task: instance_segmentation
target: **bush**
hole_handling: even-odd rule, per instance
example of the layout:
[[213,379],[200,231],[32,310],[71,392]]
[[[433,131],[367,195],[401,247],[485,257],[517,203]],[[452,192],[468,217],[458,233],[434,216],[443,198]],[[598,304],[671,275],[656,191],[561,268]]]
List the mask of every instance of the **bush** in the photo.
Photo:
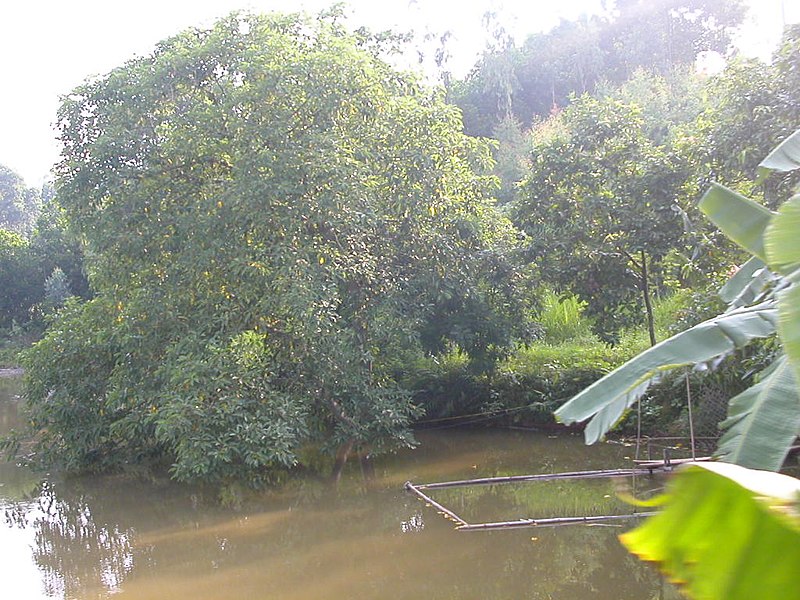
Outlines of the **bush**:
[[[556,426],[552,413],[571,397],[649,346],[648,332],[642,326],[621,331],[618,343],[612,346],[603,342],[591,332],[592,322],[583,315],[581,303],[574,298],[561,299],[550,290],[542,295],[542,310],[537,319],[545,331],[542,340],[526,346],[520,346],[512,356],[502,362],[490,373],[477,374],[472,371],[467,356],[454,351],[438,359],[420,359],[408,366],[401,377],[404,387],[415,392],[414,400],[425,409],[425,415],[418,425],[437,426],[447,423],[476,422],[544,427]],[[682,418],[686,403],[684,390],[680,381],[668,380],[652,388],[643,406],[643,426],[654,432],[666,431]],[[666,339],[674,327],[682,325],[695,304],[696,297],[688,290],[681,290],[657,301],[653,307],[658,339]],[[635,431],[635,419],[628,419],[619,425],[623,431]],[[720,381],[718,385],[730,390],[739,389],[733,381]]]
[[549,427],[555,425],[551,413],[573,395],[625,360],[618,351],[595,339],[582,344],[570,343],[552,345],[541,342],[519,348],[513,356],[503,362],[492,372],[474,373],[468,360],[462,353],[452,352],[442,357],[420,359],[407,368],[400,377],[403,387],[414,391],[414,401],[425,410],[424,417],[416,424],[424,426],[436,426],[475,422]]

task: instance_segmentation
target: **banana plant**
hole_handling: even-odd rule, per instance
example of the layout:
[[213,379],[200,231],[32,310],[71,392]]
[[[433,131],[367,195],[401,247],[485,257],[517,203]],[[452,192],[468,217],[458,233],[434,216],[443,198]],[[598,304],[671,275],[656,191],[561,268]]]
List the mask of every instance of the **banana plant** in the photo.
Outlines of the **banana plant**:
[[[780,468],[800,428],[800,195],[795,195],[774,212],[723,187],[714,185],[701,200],[700,208],[727,236],[754,255],[720,291],[729,308],[726,312],[669,339],[644,352],[583,391],[557,411],[557,417],[567,424],[591,419],[585,430],[587,443],[597,442],[640,397],[652,381],[671,369],[713,361],[755,339],[777,334],[782,351],[752,386],[730,401],[728,417],[721,425],[726,429],[716,453],[725,462],[688,465],[669,480],[665,493],[648,504],[662,506],[662,510],[635,529],[620,536],[621,543],[642,559],[654,563],[695,600],[800,600],[800,480],[773,472]],[[771,170],[788,171],[800,167],[800,130],[774,150],[760,165],[760,177]]]
[[[689,367],[702,368],[757,339],[778,335],[783,350],[772,364],[761,373],[755,385],[731,400],[728,417],[721,425],[726,429],[716,454],[724,460],[747,467],[772,470],[779,469],[800,429],[800,267],[800,195],[793,196],[775,212],[720,185],[713,185],[700,201],[699,207],[728,237],[752,254],[752,258],[742,266],[721,291],[721,297],[730,304],[727,311],[654,346],[599,380],[562,406],[555,416],[566,424],[589,421],[585,429],[585,440],[589,445],[602,438],[643,395],[649,386],[671,370]],[[783,142],[760,165],[761,175],[770,171],[788,171],[800,167],[800,134],[799,130]]]

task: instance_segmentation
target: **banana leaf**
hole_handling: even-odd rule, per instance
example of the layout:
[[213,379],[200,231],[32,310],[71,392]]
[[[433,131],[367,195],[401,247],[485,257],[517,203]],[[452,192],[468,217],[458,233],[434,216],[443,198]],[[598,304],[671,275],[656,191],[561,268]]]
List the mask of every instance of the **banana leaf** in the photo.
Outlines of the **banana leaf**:
[[772,151],[759,165],[758,179],[761,180],[772,171],[776,171],[787,172],[795,169],[800,168],[800,129],[787,138]]
[[762,373],[760,381],[735,397],[729,402],[728,417],[719,427],[727,430],[719,442],[717,455],[725,461],[752,468],[776,471],[780,469],[800,429],[800,395],[792,367],[784,354]]
[[768,285],[776,277],[766,267],[765,263],[756,257],[752,258],[744,263],[720,290],[719,295],[732,309],[751,304],[766,290]]
[[772,269],[784,274],[788,274],[800,267],[800,195],[796,195],[783,204],[773,218],[766,230],[764,243],[766,249],[767,261]]
[[778,332],[785,351],[794,369],[796,379],[800,383],[800,282],[795,282],[788,288],[777,294],[778,304]]
[[772,211],[754,201],[718,184],[713,184],[701,199],[698,205],[704,214],[713,222],[733,241],[763,261],[768,263],[764,246],[764,233],[773,216]]
[[650,384],[666,372],[677,368],[702,364],[723,356],[755,339],[767,337],[774,334],[777,326],[777,310],[775,301],[771,299],[754,306],[739,308],[699,324],[650,348],[594,383],[570,400],[555,412],[555,417],[565,424],[581,422],[591,418],[584,432],[586,443],[591,444],[602,438],[617,422],[629,407],[641,398]]
[[800,522],[797,515],[797,500],[800,493],[800,481],[782,474],[753,470],[725,463],[704,463],[682,468],[668,484],[661,512],[649,518],[639,527],[620,536],[622,543],[643,560],[656,563],[675,583],[684,587],[690,597],[700,600],[800,600],[797,575],[800,570]]
[[782,205],[765,233],[765,245],[770,264],[784,274],[789,287],[777,293],[779,309],[779,334],[786,353],[795,368],[795,376],[800,382],[800,195],[797,195]]

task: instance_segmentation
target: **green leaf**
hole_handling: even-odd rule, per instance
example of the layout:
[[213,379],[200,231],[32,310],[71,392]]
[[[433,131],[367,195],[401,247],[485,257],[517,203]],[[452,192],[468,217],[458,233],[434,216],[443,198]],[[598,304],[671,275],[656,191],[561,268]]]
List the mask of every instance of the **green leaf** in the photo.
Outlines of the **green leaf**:
[[720,440],[717,452],[725,461],[748,467],[776,471],[780,469],[800,428],[800,396],[792,368],[785,356],[781,356],[764,372],[760,381],[731,400],[727,418],[720,426],[728,430]]
[[738,244],[763,261],[767,262],[764,247],[764,232],[773,215],[771,211],[756,202],[718,184],[713,184],[700,201],[699,207],[709,219],[713,222],[733,241]]
[[689,595],[696,600],[800,600],[800,527],[795,510],[800,487],[800,481],[782,474],[751,470],[740,466],[720,463],[703,463],[684,468],[668,483],[665,508],[635,529],[620,536],[622,543],[641,559],[655,563],[675,582],[684,586]]
[[800,168],[800,129],[787,138],[772,151],[759,165],[759,179],[761,179],[771,171],[780,171],[785,172]]
[[778,332],[787,355],[794,369],[795,378],[800,382],[800,283],[795,282],[791,287],[777,294],[778,302]]
[[785,274],[797,269],[800,265],[800,214],[800,195],[796,195],[782,205],[773,218],[765,233],[765,244],[767,261],[772,269]]
[[720,298],[734,309],[752,303],[764,289],[772,277],[764,262],[756,257],[752,257],[740,267],[737,271],[719,291]]
[[746,344],[754,339],[767,337],[775,333],[777,322],[777,309],[773,300],[753,306],[734,310],[699,324],[666,340],[647,350],[594,383],[563,405],[555,414],[558,419],[567,424],[583,421],[592,417],[584,433],[587,445],[599,440],[645,392],[652,381],[668,370],[710,361]]
[[779,310],[779,333],[786,352],[795,369],[795,375],[800,381],[800,234],[800,195],[796,195],[781,206],[765,233],[765,246],[770,266],[784,274],[791,285],[777,294]]

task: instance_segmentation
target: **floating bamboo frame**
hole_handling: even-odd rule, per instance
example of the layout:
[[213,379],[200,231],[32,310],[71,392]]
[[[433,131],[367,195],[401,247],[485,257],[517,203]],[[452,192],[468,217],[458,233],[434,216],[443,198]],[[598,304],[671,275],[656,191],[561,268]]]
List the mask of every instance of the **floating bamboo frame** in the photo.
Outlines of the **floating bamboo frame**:
[[[479,485],[491,485],[559,480],[608,478],[641,475],[650,475],[655,471],[670,471],[675,466],[693,461],[688,458],[669,461],[641,461],[637,468],[627,469],[580,471],[545,474],[481,478],[421,484],[413,484],[410,480],[405,483],[405,489],[434,508],[446,518],[456,524],[456,529],[460,531],[474,531],[556,526],[579,524],[593,524],[651,516],[657,513],[651,512],[640,512],[618,515],[560,517],[477,523],[469,523],[454,512],[436,501],[422,490],[428,490]],[[697,461],[710,460],[707,456],[697,459]]]

